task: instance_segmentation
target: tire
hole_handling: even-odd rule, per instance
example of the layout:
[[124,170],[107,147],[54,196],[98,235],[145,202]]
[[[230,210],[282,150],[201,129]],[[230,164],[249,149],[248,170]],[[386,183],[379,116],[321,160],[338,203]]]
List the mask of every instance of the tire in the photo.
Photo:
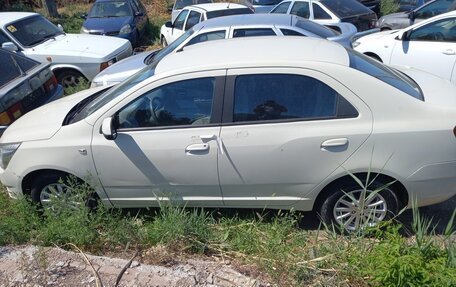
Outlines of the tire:
[[62,85],[64,89],[68,88],[69,87],[73,87],[79,84],[80,82],[80,78],[85,79],[85,78],[80,72],[73,70],[64,70],[56,73],[56,76],[58,83]]
[[164,48],[168,46],[168,44],[165,37],[162,35],[161,38],[161,43]]
[[91,210],[96,208],[98,204],[98,197],[93,191],[85,198],[81,199],[81,201],[74,201],[74,198],[70,198],[71,192],[71,186],[75,184],[84,184],[80,179],[75,180],[64,174],[52,173],[53,174],[44,175],[37,178],[34,181],[31,188],[31,200],[43,208],[52,208],[52,201],[51,197],[58,197],[64,200],[72,200],[69,203],[69,207],[76,207],[79,205],[83,204]]
[[[399,203],[392,185],[385,187],[389,182],[384,182],[376,180],[370,184],[366,190],[365,195],[366,199],[371,198],[368,203],[368,206],[363,206],[359,204],[359,200],[364,190],[353,179],[342,183],[336,184],[330,188],[330,192],[321,205],[319,212],[322,219],[328,226],[333,224],[338,227],[341,227],[341,231],[347,231],[351,232],[368,227],[378,225],[379,222],[388,220],[398,214],[399,210]],[[358,200],[358,204],[354,204],[353,199]],[[375,207],[372,206],[373,202],[377,204]],[[374,192],[375,190],[381,188],[380,191]]]

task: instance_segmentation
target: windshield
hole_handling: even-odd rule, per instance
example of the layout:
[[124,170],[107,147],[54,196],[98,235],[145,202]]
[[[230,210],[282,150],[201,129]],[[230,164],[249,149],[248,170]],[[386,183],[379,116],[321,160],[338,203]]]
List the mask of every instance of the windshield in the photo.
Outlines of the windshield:
[[382,81],[417,99],[424,101],[424,97],[420,88],[416,82],[406,75],[375,60],[371,58],[353,50],[347,49],[349,55],[350,63],[350,67],[365,73]]
[[159,64],[157,63],[167,55],[173,51],[178,47],[187,39],[192,36],[195,32],[193,28],[191,28],[178,38],[169,45],[152,56],[153,57],[148,57],[146,64],[150,64],[154,63]]
[[29,17],[6,25],[5,29],[22,45],[26,47],[34,46],[58,35],[63,33],[56,26],[40,15]]
[[88,17],[91,18],[117,17],[121,17],[132,16],[132,11],[130,7],[127,2],[123,1],[111,1],[109,2],[96,2],[92,7],[89,13]]
[[328,38],[338,36],[337,32],[331,29],[324,26],[311,21],[301,19],[297,21],[296,26],[297,27],[301,28],[310,32],[323,38]]
[[362,14],[367,14],[372,12],[371,10],[362,4],[355,0],[321,0],[319,1],[329,9],[336,15],[340,18],[344,18]]
[[176,0],[174,8],[174,10],[178,10],[190,5],[201,4],[208,3],[212,3],[212,0]]

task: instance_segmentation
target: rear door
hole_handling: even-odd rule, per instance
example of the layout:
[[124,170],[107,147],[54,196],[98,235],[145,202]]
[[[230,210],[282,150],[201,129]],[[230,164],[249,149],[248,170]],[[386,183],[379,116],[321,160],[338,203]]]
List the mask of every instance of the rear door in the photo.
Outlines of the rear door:
[[220,182],[225,206],[272,207],[287,207],[299,202],[302,209],[309,208],[306,196],[313,188],[342,164],[370,136],[372,125],[371,112],[363,102],[345,87],[327,75],[311,70],[284,68],[262,69],[243,69],[229,70],[228,74],[220,139],[222,148],[218,163]]

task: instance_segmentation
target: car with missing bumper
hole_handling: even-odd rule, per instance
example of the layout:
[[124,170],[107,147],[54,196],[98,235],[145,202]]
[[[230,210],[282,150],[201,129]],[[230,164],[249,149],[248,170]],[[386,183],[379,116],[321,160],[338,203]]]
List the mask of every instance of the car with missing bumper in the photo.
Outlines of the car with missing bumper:
[[35,202],[47,205],[51,197],[63,192],[73,192],[62,180],[71,175],[92,186],[100,201],[109,206],[122,207],[158,206],[162,200],[189,207],[268,208],[277,209],[316,210],[326,222],[340,224],[349,230],[375,225],[414,203],[421,206],[443,201],[456,194],[456,87],[447,81],[421,71],[405,68],[398,71],[352,50],[326,40],[293,36],[285,41],[279,37],[259,37],[216,41],[188,47],[165,58],[156,65],[150,65],[116,87],[90,89],[51,103],[28,113],[11,125],[0,139],[1,160],[0,179],[12,197],[28,193]]
[[0,136],[6,127],[26,113],[42,105],[62,97],[63,93],[62,85],[58,85],[55,77],[49,67],[50,63],[40,63],[24,56],[0,48],[0,62],[2,66],[2,70],[0,74]]
[[204,42],[229,38],[261,36],[299,36],[321,38],[337,42],[347,47],[352,47],[352,38],[357,32],[356,27],[349,23],[336,23],[329,25],[329,28],[311,21],[294,15],[272,14],[255,14],[253,15],[237,15],[215,18],[199,23],[185,33],[173,43],[162,50],[136,54],[115,64],[98,74],[92,81],[92,87],[105,86],[119,83],[154,61],[159,61],[168,54],[176,52],[188,46]]
[[39,14],[35,13],[21,12],[0,12],[0,45],[4,48],[12,51],[16,51],[39,62],[45,63],[50,62],[51,68],[60,84],[65,87],[76,85],[80,77],[84,78],[90,82],[98,73],[112,64],[125,58],[132,54],[132,47],[128,40],[118,38],[78,34],[67,34]]

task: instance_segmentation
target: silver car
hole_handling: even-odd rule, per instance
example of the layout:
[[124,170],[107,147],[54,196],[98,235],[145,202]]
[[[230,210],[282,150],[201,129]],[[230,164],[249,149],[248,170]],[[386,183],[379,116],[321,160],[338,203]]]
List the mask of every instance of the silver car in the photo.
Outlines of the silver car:
[[413,10],[406,12],[395,13],[384,16],[379,19],[377,24],[381,31],[388,30],[402,29],[424,20],[456,9],[456,0],[434,0],[423,5]]
[[294,15],[276,14],[258,14],[256,15],[238,15],[215,18],[200,23],[196,25],[161,51],[156,51],[138,54],[128,58],[113,65],[97,75],[92,82],[92,87],[109,85],[119,83],[152,62],[156,62],[172,52],[181,50],[187,46],[206,41],[228,38],[259,36],[304,36],[318,38],[323,38],[337,42],[347,47],[351,47],[351,40],[357,31],[355,26],[349,23],[339,23],[327,25],[332,28],[329,28]]

